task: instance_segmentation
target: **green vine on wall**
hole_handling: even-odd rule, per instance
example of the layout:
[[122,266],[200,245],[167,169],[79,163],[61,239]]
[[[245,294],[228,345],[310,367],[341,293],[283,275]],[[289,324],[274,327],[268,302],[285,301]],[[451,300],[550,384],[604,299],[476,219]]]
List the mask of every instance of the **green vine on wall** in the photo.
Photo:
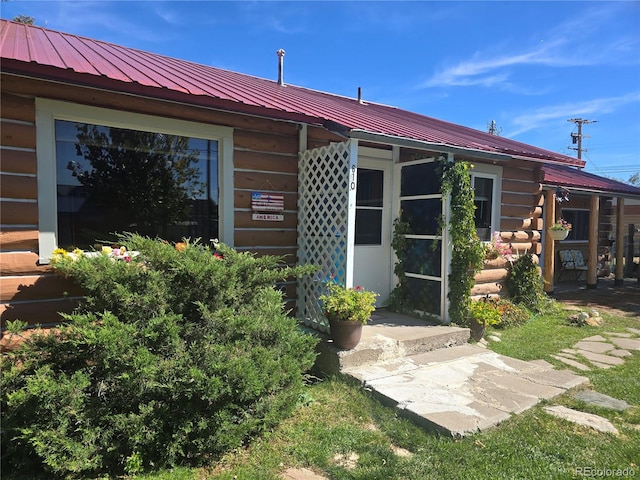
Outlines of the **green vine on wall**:
[[404,221],[399,217],[394,220],[393,236],[391,245],[396,255],[396,262],[394,266],[394,272],[398,279],[398,283],[390,295],[389,302],[391,308],[395,311],[403,312],[411,310],[410,305],[411,305],[408,288],[406,280],[404,259],[407,246],[407,240],[405,235],[411,233],[410,222]]
[[448,277],[449,283],[449,317],[458,324],[465,324],[467,320],[469,311],[470,293],[473,286],[476,272],[482,267],[485,251],[485,247],[478,237],[475,226],[475,215],[474,192],[471,184],[470,171],[473,166],[467,162],[450,162],[442,160],[439,167],[442,179],[441,191],[444,199],[450,195],[450,205],[448,222],[441,216],[439,221],[440,233],[447,228],[452,249],[450,273]]

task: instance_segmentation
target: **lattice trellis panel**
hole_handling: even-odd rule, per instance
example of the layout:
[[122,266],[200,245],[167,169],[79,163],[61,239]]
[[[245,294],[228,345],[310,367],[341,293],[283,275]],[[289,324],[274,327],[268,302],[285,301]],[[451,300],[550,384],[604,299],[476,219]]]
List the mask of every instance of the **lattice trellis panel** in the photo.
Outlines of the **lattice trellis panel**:
[[301,279],[298,284],[298,317],[304,320],[305,324],[321,331],[328,331],[328,321],[324,318],[318,298],[323,293],[323,283],[333,280],[343,285],[350,286],[353,257],[353,233],[355,209],[349,209],[350,203],[355,203],[355,158],[352,158],[352,141],[348,141],[306,151],[300,156],[298,181],[298,255],[300,264],[311,264],[319,266],[320,270],[313,278],[309,277]]

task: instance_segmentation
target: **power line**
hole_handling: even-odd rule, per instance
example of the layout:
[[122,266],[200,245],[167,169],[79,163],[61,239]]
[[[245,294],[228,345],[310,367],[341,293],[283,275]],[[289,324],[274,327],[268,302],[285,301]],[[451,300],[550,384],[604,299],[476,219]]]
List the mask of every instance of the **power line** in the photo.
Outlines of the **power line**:
[[582,136],[582,125],[585,124],[596,123],[596,120],[588,120],[580,118],[573,118],[566,121],[568,121],[576,124],[578,129],[578,133],[571,133],[572,141],[573,144],[577,144],[577,147],[567,147],[577,151],[577,158],[580,159],[582,158],[582,151],[586,152],[587,150],[582,148],[582,138],[591,138],[588,136]]

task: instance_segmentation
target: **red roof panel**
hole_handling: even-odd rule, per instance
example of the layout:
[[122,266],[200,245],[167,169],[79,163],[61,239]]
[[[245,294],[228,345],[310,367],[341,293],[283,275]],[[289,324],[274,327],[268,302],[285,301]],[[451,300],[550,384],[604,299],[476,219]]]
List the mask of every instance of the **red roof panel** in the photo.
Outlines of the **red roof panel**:
[[623,194],[640,195],[640,188],[614,180],[592,174],[572,167],[555,164],[545,164],[542,168],[544,175],[544,184],[548,185],[582,189],[600,192],[614,192]]
[[187,94],[195,97],[182,99],[199,104],[207,101],[212,106],[225,105],[228,109],[234,104],[237,111],[256,112],[274,118],[288,119],[305,117],[320,124],[332,122],[350,129],[463,148],[564,164],[583,166],[584,162],[575,158],[469,128],[389,106],[372,103],[361,104],[354,99],[290,85],[283,87],[273,81],[90,39],[33,26],[1,20],[1,42],[2,71],[26,74],[46,72],[46,77],[104,88],[105,80],[120,82],[111,87],[123,92],[140,93],[140,87],[155,89],[144,94],[159,98],[174,99],[176,94]]

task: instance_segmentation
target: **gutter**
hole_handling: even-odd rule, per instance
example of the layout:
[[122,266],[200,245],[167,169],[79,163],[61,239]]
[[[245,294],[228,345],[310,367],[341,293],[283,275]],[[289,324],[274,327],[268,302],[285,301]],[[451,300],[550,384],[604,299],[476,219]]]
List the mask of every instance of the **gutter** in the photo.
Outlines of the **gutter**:
[[627,192],[621,192],[609,190],[604,190],[592,189],[581,187],[575,187],[565,184],[561,185],[557,184],[551,184],[542,182],[541,184],[544,188],[551,189],[555,189],[559,186],[568,190],[573,193],[582,194],[587,194],[591,195],[596,194],[605,196],[609,196],[621,198],[634,199],[640,199],[640,194],[635,194]]
[[475,158],[490,160],[496,162],[505,162],[511,160],[512,156],[499,153],[493,153],[477,149],[472,149],[454,146],[438,142],[430,142],[391,135],[376,133],[358,129],[352,129],[349,134],[350,138],[376,143],[391,144],[403,147],[421,149],[428,148],[437,152],[443,153],[464,154],[472,154]]

